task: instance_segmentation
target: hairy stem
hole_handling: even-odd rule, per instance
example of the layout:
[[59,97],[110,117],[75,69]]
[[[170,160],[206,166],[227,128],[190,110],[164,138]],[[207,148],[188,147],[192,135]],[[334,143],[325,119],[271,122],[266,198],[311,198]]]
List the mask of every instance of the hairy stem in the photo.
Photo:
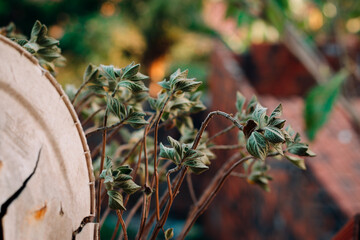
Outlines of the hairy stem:
[[[213,111],[212,113],[211,111],[203,122],[195,138],[194,142],[192,146],[192,149],[196,149],[200,142],[203,133],[213,117],[216,115],[219,115],[224,117],[228,119],[233,122],[235,126],[239,128],[241,130],[243,130],[243,126],[239,123],[237,119],[231,116],[231,115],[221,111]],[[158,221],[151,236],[151,240],[155,240],[159,232],[163,227],[165,223],[171,208],[172,202],[168,201],[161,219],[162,220]],[[183,167],[182,171],[180,173],[180,177],[177,182],[174,189],[173,194],[174,195],[168,198],[170,198],[174,199],[177,194],[182,183],[186,175],[186,173],[188,169],[188,167]]]
[[206,142],[207,143],[211,142],[212,140],[219,136],[228,132],[234,128],[235,128],[235,125],[232,125],[220,131],[209,138],[208,139]]
[[154,166],[155,184],[155,188],[156,208],[156,217],[158,222],[160,219],[159,200],[159,178],[157,170],[158,161],[157,160],[157,148],[158,132],[159,124],[162,116],[164,112],[165,108],[167,104],[170,100],[172,96],[171,94],[166,100],[163,106],[160,111],[155,123],[154,132]]
[[[99,223],[100,221],[101,203],[101,195],[102,179],[99,179],[97,193],[97,200],[96,222]],[[100,166],[100,173],[101,173],[104,167],[105,154],[106,146],[106,135],[107,131],[105,130],[103,131],[102,146],[102,150]],[[103,122],[103,126],[106,126],[107,122],[107,120],[108,110],[106,109]],[[98,236],[100,237],[100,227],[99,230]]]
[[194,203],[198,202],[197,201],[194,189],[191,178],[191,175],[189,174],[187,174],[186,178],[189,190],[190,195],[193,202]]

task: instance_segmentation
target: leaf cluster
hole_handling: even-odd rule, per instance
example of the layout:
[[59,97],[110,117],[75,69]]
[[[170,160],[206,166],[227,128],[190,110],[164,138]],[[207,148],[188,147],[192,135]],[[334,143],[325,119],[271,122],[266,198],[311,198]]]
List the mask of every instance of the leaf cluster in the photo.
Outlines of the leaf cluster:
[[33,26],[29,40],[19,35],[14,34],[15,26],[11,24],[6,28],[7,35],[39,60],[40,65],[46,69],[54,75],[56,66],[64,66],[65,58],[61,54],[61,50],[58,46],[60,41],[48,36],[48,30],[46,26],[37,20]]
[[280,104],[272,111],[270,115],[267,115],[267,109],[262,106],[257,100],[256,97],[252,97],[245,108],[246,99],[242,94],[238,92],[237,95],[236,107],[238,111],[236,115],[243,124],[243,133],[239,135],[239,144],[246,144],[246,148],[249,153],[257,159],[261,159],[263,163],[257,163],[253,165],[252,172],[248,177],[249,181],[257,184],[266,190],[268,181],[272,179],[266,175],[267,168],[260,168],[264,171],[259,171],[259,166],[264,163],[265,159],[271,154],[272,155],[279,154],[283,156],[296,166],[304,170],[306,169],[305,163],[302,157],[307,156],[313,157],[315,155],[309,148],[307,144],[301,142],[300,134],[294,132],[290,126],[284,129],[284,127],[286,120],[280,118],[282,114],[282,105]]
[[134,193],[140,189],[141,187],[135,183],[130,175],[132,169],[128,166],[121,166],[113,169],[112,161],[110,157],[107,156],[104,170],[100,173],[100,179],[104,179],[104,184],[107,190],[107,193],[109,197],[109,208],[114,209],[125,210],[122,194],[119,191],[120,189],[129,195]]

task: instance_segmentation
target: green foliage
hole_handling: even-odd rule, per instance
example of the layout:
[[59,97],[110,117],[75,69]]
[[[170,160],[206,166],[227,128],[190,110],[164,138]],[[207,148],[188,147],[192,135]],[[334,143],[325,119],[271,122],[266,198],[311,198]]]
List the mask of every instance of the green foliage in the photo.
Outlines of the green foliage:
[[40,21],[36,21],[31,31],[30,39],[28,41],[25,36],[14,34],[15,26],[12,24],[5,28],[5,35],[9,37],[14,41],[24,48],[35,57],[38,59],[41,66],[50,71],[51,74],[55,75],[55,66],[63,66],[65,59],[61,54],[61,49],[57,46],[59,45],[59,41],[47,35],[48,31],[46,26],[40,23]]
[[305,105],[305,109],[304,113],[306,126],[306,133],[310,140],[314,140],[316,134],[321,127],[326,123],[330,115],[332,109],[335,103],[341,88],[341,84],[344,82],[348,75],[347,71],[340,71],[331,79],[327,82],[322,85],[316,87],[312,89],[309,93],[306,98]]
[[104,184],[107,190],[109,197],[109,207],[113,209],[125,210],[123,203],[123,199],[122,194],[118,191],[121,190],[128,194],[132,194],[139,190],[141,187],[135,183],[130,175],[132,169],[128,166],[121,166],[113,170],[113,166],[111,158],[107,156],[104,170],[100,173],[100,179],[104,179]]

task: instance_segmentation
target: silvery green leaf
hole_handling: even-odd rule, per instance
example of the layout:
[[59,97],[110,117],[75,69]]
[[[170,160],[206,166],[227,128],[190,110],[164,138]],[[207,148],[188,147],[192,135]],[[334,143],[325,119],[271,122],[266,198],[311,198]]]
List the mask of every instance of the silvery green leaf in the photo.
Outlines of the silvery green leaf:
[[37,54],[41,56],[44,59],[49,62],[50,62],[56,59],[57,58],[61,57],[61,54],[54,49],[50,48],[42,48],[37,51]]
[[148,79],[149,79],[149,77],[139,72],[137,73],[131,77],[129,79],[133,81],[142,81]]
[[239,91],[237,91],[236,96],[236,107],[238,112],[241,113],[245,103],[246,99]]
[[108,79],[113,80],[111,81],[116,81],[116,78],[114,70],[114,66],[112,65],[107,66],[105,65],[100,65],[101,73],[102,75]]
[[157,83],[162,87],[162,88],[168,90],[169,92],[170,88],[170,83],[165,79],[162,81]]
[[252,114],[252,118],[258,123],[260,128],[262,128],[266,123],[265,119],[266,113],[267,108],[262,107],[260,104],[257,104],[255,109]]
[[39,38],[37,41],[37,43],[43,47],[51,47],[59,44],[59,41],[51,37],[45,37],[43,38]]
[[96,66],[92,64],[89,64],[86,69],[83,76],[83,82],[89,82],[94,79],[96,75],[98,71],[98,70]]
[[168,138],[168,140],[173,148],[174,148],[176,152],[180,157],[182,160],[183,156],[183,149],[182,144],[178,142],[178,141],[174,139],[170,136],[166,137]]
[[273,148],[281,155],[283,156],[284,155],[282,147],[283,144],[281,143],[270,143]]
[[178,90],[185,92],[192,92],[196,91],[198,87],[203,83],[198,81],[193,81],[196,79],[187,79],[185,80],[181,80],[177,81],[174,85],[174,90],[176,91],[180,91]]
[[114,190],[109,190],[111,191],[107,191],[107,193],[109,197],[109,206],[111,209],[118,210],[126,210],[126,209],[123,204],[123,198],[121,194],[118,191]]
[[161,143],[160,144],[160,151],[159,156],[163,158],[168,159],[172,161],[177,165],[181,162],[178,161],[180,161],[178,157],[176,155],[174,148],[170,148],[166,147]]
[[284,127],[286,120],[275,118],[270,118],[269,122],[269,126],[275,127],[280,129]]
[[171,240],[169,239],[173,238],[174,234],[173,232],[173,228],[168,228],[164,233],[165,239],[167,240]]
[[130,90],[131,92],[136,93],[144,91],[146,91],[149,89],[141,82],[135,82],[127,80],[123,80],[118,83],[119,88],[120,87],[124,87]]
[[265,127],[264,130],[265,130],[264,135],[267,140],[272,143],[281,143],[285,142],[285,137],[283,135],[281,130],[277,128],[269,126],[267,127]]
[[131,63],[131,64],[126,67],[125,66],[124,72],[122,78],[123,79],[128,79],[132,77],[137,73],[138,73],[138,72],[140,68],[140,64],[138,64],[134,65],[134,63]]
[[120,188],[123,189],[124,192],[130,195],[134,193],[140,189],[141,187],[138,185],[132,180],[125,180],[127,181],[116,182],[116,184],[115,186]]
[[199,174],[207,170],[209,167],[203,163],[204,162],[198,159],[193,159],[184,162],[184,165],[190,167],[191,171],[195,173],[195,174]]
[[105,169],[111,169],[113,165],[112,164],[112,159],[108,156],[106,156],[105,160],[105,164],[104,165]]
[[202,158],[204,155],[201,151],[192,149],[188,149],[185,153],[184,158],[184,160],[194,160]]
[[129,174],[131,173],[133,169],[128,166],[129,165],[123,165],[125,166],[121,166],[116,169],[118,171],[123,174]]
[[279,104],[274,110],[271,114],[270,116],[270,120],[272,118],[277,118],[281,116],[282,114],[282,104]]
[[269,147],[269,145],[264,136],[256,131],[252,132],[249,138],[248,138],[246,147],[248,151],[252,156],[265,160],[266,157],[268,153]]
[[132,180],[132,177],[131,176],[127,174],[123,174],[119,172],[115,171],[113,171],[113,174],[117,174],[114,177],[114,181],[118,183],[121,182],[129,180]]
[[286,158],[292,163],[296,166],[303,170],[306,170],[306,167],[304,159],[294,156],[289,155],[285,155]]
[[37,37],[41,29],[42,25],[40,21],[36,20],[36,21],[33,26],[31,33],[30,38],[34,38]]
[[311,151],[309,148],[306,152],[307,155],[305,156],[314,157],[316,156],[316,153],[312,151]]
[[289,152],[296,155],[301,156],[307,156],[308,146],[308,145],[301,143],[293,143],[288,146],[288,152]]
[[246,110],[247,113],[250,114],[254,111],[256,106],[258,102],[257,97],[254,95],[253,95],[248,104]]
[[27,42],[28,44],[28,40],[24,39],[15,39],[13,40],[21,46],[24,46]]

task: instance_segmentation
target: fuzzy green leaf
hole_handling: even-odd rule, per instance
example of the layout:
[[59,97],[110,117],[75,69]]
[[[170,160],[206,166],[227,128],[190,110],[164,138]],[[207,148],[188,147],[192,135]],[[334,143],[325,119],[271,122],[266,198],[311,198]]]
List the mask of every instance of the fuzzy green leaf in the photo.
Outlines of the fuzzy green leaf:
[[134,182],[133,180],[129,179],[130,180],[115,182],[115,187],[117,187],[122,188],[124,192],[130,195],[134,193],[140,189],[141,187]]
[[146,91],[149,89],[141,82],[135,82],[127,80],[122,80],[124,81],[120,81],[118,84],[119,87],[124,87],[130,90],[131,92],[136,93],[144,91]]
[[191,160],[185,161],[184,164],[185,165],[190,167],[191,171],[195,173],[195,174],[199,174],[207,170],[209,167],[203,163],[204,162],[198,159],[193,159]]
[[289,152],[296,155],[301,156],[307,156],[308,146],[308,145],[301,143],[293,143],[288,146],[288,152]]
[[118,210],[126,210],[126,209],[123,204],[123,198],[121,194],[117,191],[113,190],[111,190],[107,192],[107,193],[109,197],[109,206],[111,209]]
[[241,113],[245,103],[246,99],[239,91],[237,91],[236,96],[236,107],[238,112]]
[[248,138],[246,147],[248,151],[252,156],[265,160],[266,157],[268,153],[269,147],[269,145],[264,136],[256,131],[252,132],[249,138]]
[[104,65],[100,65],[102,75],[108,79],[113,80],[111,81],[116,81],[116,78],[114,70],[114,66],[112,65],[106,66]]
[[180,157],[181,159],[183,156],[183,149],[182,144],[178,142],[178,141],[174,139],[170,136],[168,136],[168,140],[173,148],[174,148],[176,152]]
[[266,112],[267,108],[262,107],[260,104],[257,104],[255,109],[252,114],[252,118],[257,122],[260,128],[262,128],[266,123],[266,118],[265,120]]
[[306,167],[304,159],[294,156],[289,155],[285,155],[286,158],[292,163],[296,166],[303,170],[306,170]]
[[281,130],[277,128],[269,126],[267,127],[265,127],[264,130],[265,130],[264,135],[267,140],[272,143],[281,143],[285,142],[285,137],[283,135]]
[[38,36],[42,27],[42,23],[41,25],[40,21],[36,20],[36,21],[33,26],[31,33],[30,38],[33,38]]
[[270,117],[270,119],[275,118],[277,118],[281,116],[282,114],[282,104],[279,104],[274,110],[271,114]]
[[168,159],[172,161],[177,165],[180,163],[178,157],[176,157],[176,154],[174,148],[170,148],[166,147],[161,143],[160,144],[160,150],[159,157],[160,157]]
[[275,118],[270,118],[269,122],[269,126],[275,127],[280,129],[284,127],[286,120]]
[[123,79],[128,79],[132,77],[137,73],[138,73],[138,72],[140,68],[140,64],[138,64],[134,65],[134,63],[131,63],[131,64],[126,67],[125,66],[124,72],[122,78]]

